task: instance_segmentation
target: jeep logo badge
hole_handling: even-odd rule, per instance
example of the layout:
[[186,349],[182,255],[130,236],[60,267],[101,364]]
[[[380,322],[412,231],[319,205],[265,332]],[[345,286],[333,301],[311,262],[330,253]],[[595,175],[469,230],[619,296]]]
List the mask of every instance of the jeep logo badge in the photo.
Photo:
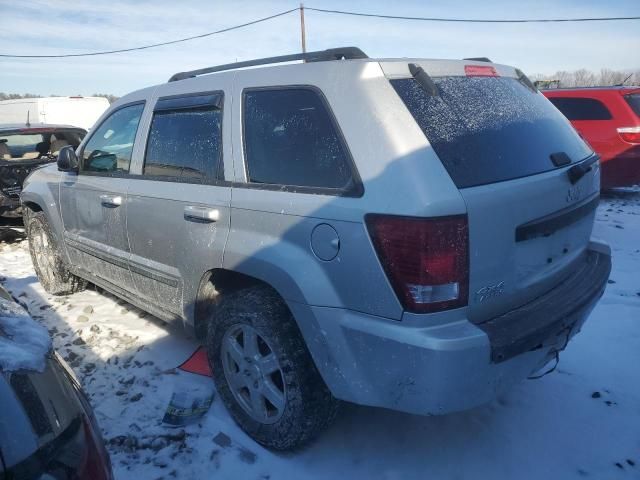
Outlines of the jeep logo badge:
[[582,189],[580,185],[575,185],[577,186],[570,187],[567,192],[566,198],[566,202],[568,203],[572,203],[578,201],[582,196]]

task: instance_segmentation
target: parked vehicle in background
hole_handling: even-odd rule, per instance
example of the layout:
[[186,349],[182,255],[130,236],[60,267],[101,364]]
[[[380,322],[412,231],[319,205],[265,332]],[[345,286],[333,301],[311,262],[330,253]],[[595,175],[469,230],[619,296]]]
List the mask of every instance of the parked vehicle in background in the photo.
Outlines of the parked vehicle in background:
[[[77,150],[63,148],[57,165],[38,170],[29,177],[22,196],[33,263],[43,287],[52,295],[79,291],[90,281],[167,321],[178,321],[195,330],[206,345],[218,392],[235,421],[257,441],[273,449],[291,449],[312,440],[335,416],[338,399],[419,414],[441,414],[480,405],[553,359],[579,329],[604,290],[611,266],[609,247],[591,238],[600,185],[598,157],[519,69],[475,60],[371,59],[358,49],[345,48],[265,59],[176,74],[166,84],[134,92],[114,104]],[[243,67],[305,59],[304,63],[239,70]]]
[[640,87],[612,86],[614,87],[593,87],[543,90],[542,92],[571,122],[576,129],[601,158],[601,189],[630,186],[640,183]]
[[61,148],[68,145],[76,149],[86,134],[86,130],[65,125],[52,125],[26,126],[22,124],[0,125],[0,216],[17,216],[21,215],[20,204],[20,195],[25,178],[36,168],[55,161]]
[[71,97],[49,97],[6,100],[0,101],[0,124],[15,123],[29,123],[33,126],[40,126],[44,124],[61,124],[74,126],[89,130],[102,114],[109,106],[108,99],[101,97],[69,96]]
[[[100,431],[88,401],[70,369],[56,353],[50,352],[44,355],[44,361],[27,357],[33,354],[34,347],[21,349],[22,344],[16,343],[13,331],[10,336],[3,327],[8,315],[26,315],[0,286],[0,427],[0,480],[41,480],[45,479],[68,480],[109,480],[113,478],[108,454],[104,446]],[[40,362],[43,368],[39,371],[23,365],[16,365],[16,361],[26,364]],[[12,349],[22,356],[18,360],[5,355]],[[14,327],[19,328],[26,325],[15,322]],[[21,338],[17,342],[30,340]]]

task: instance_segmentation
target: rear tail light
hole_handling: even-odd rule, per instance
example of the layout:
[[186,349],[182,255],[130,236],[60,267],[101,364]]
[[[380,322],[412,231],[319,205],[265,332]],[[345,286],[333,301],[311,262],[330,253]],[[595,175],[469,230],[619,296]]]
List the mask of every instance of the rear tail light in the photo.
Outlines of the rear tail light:
[[112,480],[113,478],[110,460],[109,456],[99,436],[99,431],[96,423],[91,421],[87,416],[83,416],[83,421],[85,444],[84,458],[78,474],[79,480]]
[[623,141],[634,144],[640,144],[640,125],[635,127],[631,127],[619,128],[617,130],[619,134]]
[[366,221],[375,249],[389,280],[405,309],[413,313],[422,313],[437,312],[467,306],[469,273],[468,260],[468,225],[466,215],[428,218],[423,218],[377,215],[367,215]]

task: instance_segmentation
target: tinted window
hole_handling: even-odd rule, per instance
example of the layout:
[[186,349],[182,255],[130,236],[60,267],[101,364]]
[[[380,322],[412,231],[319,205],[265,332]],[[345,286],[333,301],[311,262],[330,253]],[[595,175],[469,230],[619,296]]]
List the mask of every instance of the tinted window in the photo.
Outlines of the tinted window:
[[640,117],[640,93],[636,93],[638,94],[633,94],[625,95],[624,99],[625,98],[627,102],[638,117]]
[[5,160],[14,159],[22,160],[36,158],[50,154],[57,154],[62,147],[69,145],[77,147],[86,133],[82,130],[60,130],[56,129],[42,133],[24,133],[20,132],[0,133],[0,158]]
[[127,173],[129,169],[133,147],[138,125],[144,108],[142,103],[118,109],[101,124],[88,141],[83,150],[83,165],[82,170],[96,172],[122,172]]
[[392,80],[391,82],[422,130],[458,188],[470,187],[518,178],[544,172],[556,168],[550,158],[551,153],[565,152],[573,162],[584,159],[592,153],[588,146],[578,136],[569,122],[538,92],[530,89],[515,78],[497,77],[433,77],[440,95],[430,95],[413,79]]
[[255,183],[340,189],[348,189],[353,186],[352,172],[348,156],[329,113],[319,93],[311,89],[297,88],[250,91],[244,94],[244,132],[245,152],[249,181]]
[[4,146],[0,145],[0,159],[8,160],[11,159],[21,159],[37,158],[40,154],[36,148],[44,139],[42,134],[2,134],[0,137],[0,141]]
[[590,120],[608,120],[613,117],[605,105],[601,102],[595,99],[587,98],[565,97],[552,97],[548,99],[571,121]]
[[221,126],[222,114],[221,110],[211,107],[184,109],[173,111],[161,111],[154,113],[149,136],[143,175],[172,177],[201,181],[205,179],[211,179],[215,177],[216,168],[222,152]]

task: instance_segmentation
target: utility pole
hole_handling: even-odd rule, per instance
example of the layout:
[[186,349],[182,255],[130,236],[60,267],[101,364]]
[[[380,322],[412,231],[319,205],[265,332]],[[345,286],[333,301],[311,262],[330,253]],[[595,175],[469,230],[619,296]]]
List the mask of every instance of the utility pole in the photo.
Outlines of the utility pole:
[[304,7],[303,3],[300,3],[299,12],[300,10],[300,16],[301,34],[301,38],[302,52],[306,54],[306,41],[305,28],[304,11]]

